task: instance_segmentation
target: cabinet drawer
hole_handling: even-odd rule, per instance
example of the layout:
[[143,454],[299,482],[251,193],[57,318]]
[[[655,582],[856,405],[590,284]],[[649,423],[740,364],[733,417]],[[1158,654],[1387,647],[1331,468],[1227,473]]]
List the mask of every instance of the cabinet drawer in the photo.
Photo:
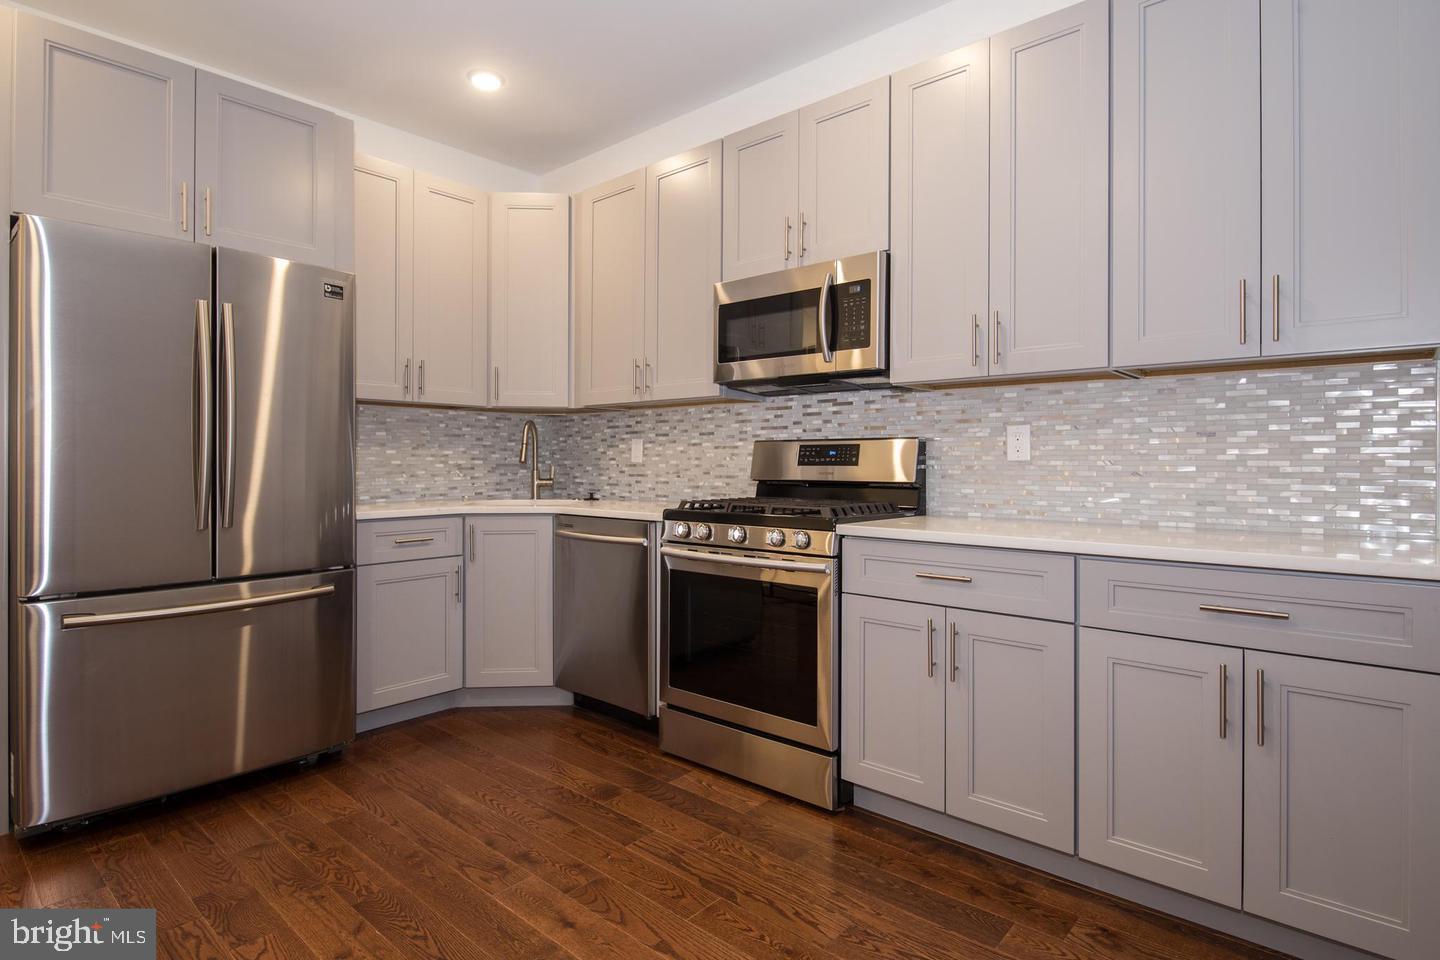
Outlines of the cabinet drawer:
[[843,592],[1066,622],[1074,621],[1074,558],[1070,556],[999,549],[846,537],[843,542],[842,585]]
[[357,560],[360,565],[439,557],[459,556],[462,552],[462,525],[459,517],[428,517],[390,520],[361,521],[357,525]]
[[1082,625],[1121,631],[1440,673],[1440,585],[1384,580],[1211,567],[1086,559],[1081,561],[1079,606]]

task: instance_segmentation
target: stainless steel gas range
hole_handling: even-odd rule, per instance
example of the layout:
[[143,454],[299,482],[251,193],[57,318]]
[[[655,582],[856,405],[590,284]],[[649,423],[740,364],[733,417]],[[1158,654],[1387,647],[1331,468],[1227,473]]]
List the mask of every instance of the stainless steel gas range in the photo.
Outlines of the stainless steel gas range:
[[839,523],[924,512],[924,442],[914,438],[755,442],[751,474],[757,485],[755,497],[686,501],[666,512],[662,547],[660,748],[830,810],[843,805],[838,758],[839,734]]

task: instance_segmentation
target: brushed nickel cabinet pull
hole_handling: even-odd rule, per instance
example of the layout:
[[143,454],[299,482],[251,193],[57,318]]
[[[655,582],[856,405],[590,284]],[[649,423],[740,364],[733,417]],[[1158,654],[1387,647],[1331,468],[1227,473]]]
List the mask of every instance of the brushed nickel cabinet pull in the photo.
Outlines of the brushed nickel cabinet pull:
[[807,219],[803,211],[800,215],[799,226],[799,255],[803,258],[807,252],[806,237]]
[[791,259],[791,247],[790,243],[791,229],[791,220],[788,214],[784,218],[784,261],[787,262]]
[[1280,275],[1275,273],[1272,277],[1272,340],[1276,342],[1280,340]]
[[417,379],[418,395],[423,396],[425,392],[425,360],[419,360],[417,371]]
[[916,572],[914,576],[920,579],[964,583],[969,583],[973,582],[973,578],[969,576],[959,575],[950,575],[926,572]]
[[492,389],[493,402],[499,404],[500,392],[500,368],[497,364],[493,366]]
[[1264,696],[1264,671],[1262,667],[1256,671],[1256,695],[1257,703],[1256,708],[1257,746],[1264,747],[1265,741]]
[[927,618],[927,676],[933,679],[935,668],[934,645],[934,623],[933,618]]
[[457,605],[461,600],[461,569],[458,564],[455,569],[455,586],[454,595]]
[[653,392],[652,369],[651,363],[647,358],[644,363],[644,388],[645,392]]
[[1212,604],[1199,604],[1200,611],[1243,616],[1282,621],[1287,621],[1292,618],[1289,612],[1234,607]]
[[1240,344],[1245,345],[1248,339],[1247,306],[1247,278],[1241,277],[1239,287],[1239,294]]
[[949,631],[950,635],[950,679],[952,683],[956,680],[958,673],[958,625],[951,622]]
[[476,543],[475,528],[472,524],[468,529],[469,560],[473,563],[476,559]]
[[410,392],[410,376],[411,358],[407,357],[404,363],[402,385],[402,396],[408,397]]
[[182,234],[188,234],[189,230],[188,221],[188,181],[182,180],[180,191],[180,226]]
[[212,233],[211,226],[211,189],[207,186],[204,191],[204,233],[206,237],[210,237]]
[[1220,688],[1219,703],[1219,739],[1227,739],[1228,695],[1228,666],[1222,662],[1220,666],[1219,683]]
[[994,311],[994,333],[993,356],[994,362],[998,365],[1001,361],[1001,331],[1000,310]]
[[979,338],[980,326],[977,314],[972,313],[972,367],[978,367],[980,356]]
[[394,537],[392,542],[396,545],[402,545],[423,543],[434,542],[435,536],[418,536],[414,537]]

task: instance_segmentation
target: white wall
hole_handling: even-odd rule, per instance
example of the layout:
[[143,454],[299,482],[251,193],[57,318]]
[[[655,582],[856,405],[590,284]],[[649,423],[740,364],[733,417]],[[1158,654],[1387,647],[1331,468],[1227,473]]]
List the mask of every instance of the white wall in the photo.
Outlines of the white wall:
[[860,84],[955,49],[1071,4],[1074,0],[953,0],[946,4],[631,137],[542,175],[541,190],[573,193]]

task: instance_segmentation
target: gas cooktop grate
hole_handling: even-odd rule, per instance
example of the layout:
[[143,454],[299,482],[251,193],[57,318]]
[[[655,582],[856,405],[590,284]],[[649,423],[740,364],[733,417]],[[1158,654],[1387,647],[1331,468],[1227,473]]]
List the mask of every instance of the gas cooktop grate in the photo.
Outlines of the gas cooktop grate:
[[813,517],[844,519],[895,515],[901,511],[894,503],[870,501],[808,500],[794,498],[727,498],[721,499],[687,500],[681,502],[679,509],[720,513],[764,516]]

